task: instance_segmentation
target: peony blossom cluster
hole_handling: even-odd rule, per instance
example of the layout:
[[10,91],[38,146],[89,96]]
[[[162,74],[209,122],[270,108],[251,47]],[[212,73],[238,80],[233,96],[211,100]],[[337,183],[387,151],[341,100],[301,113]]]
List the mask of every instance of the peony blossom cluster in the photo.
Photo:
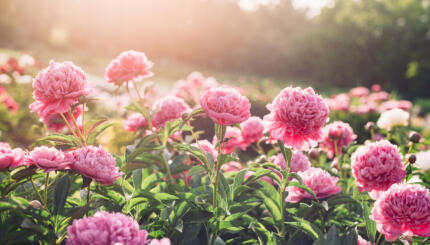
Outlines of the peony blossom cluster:
[[137,222],[130,217],[119,213],[111,213],[100,211],[93,216],[74,220],[72,224],[67,228],[68,236],[66,243],[68,245],[105,245],[109,244],[136,245],[146,245],[148,233],[146,230],[140,230]]
[[150,70],[152,67],[153,63],[147,59],[146,55],[142,52],[130,50],[131,51],[125,51],[123,52],[109,63],[105,70],[105,78],[107,81],[116,85],[122,85],[125,83],[138,79],[152,76],[153,74]]
[[87,96],[91,89],[87,81],[87,77],[83,70],[70,62],[57,63],[51,60],[48,67],[38,73],[33,82],[33,96],[36,101],[31,104],[30,107],[33,112],[38,112],[41,117],[45,117],[50,114],[54,114],[65,113],[72,109],[72,105],[77,104],[81,96]]
[[[353,130],[349,124],[339,121],[334,122],[327,125],[323,128],[323,139],[320,144],[321,148],[327,152],[329,157],[332,158],[337,154],[341,154],[342,147],[347,146],[354,141],[358,136],[354,134]],[[335,152],[337,147],[337,153]],[[336,141],[336,146],[335,144]]]
[[101,147],[88,146],[73,151],[68,154],[68,160],[74,163],[72,168],[80,172],[84,176],[88,178],[93,179],[98,182],[102,184],[109,185],[113,184],[115,180],[122,176],[123,173],[119,171],[119,169],[116,165],[115,158]]
[[[305,185],[313,191],[318,199],[325,198],[336,194],[341,191],[341,187],[337,186],[338,178],[330,175],[327,171],[319,168],[315,168],[311,167],[305,171],[298,173]],[[294,186],[288,186],[287,189],[288,195],[285,201],[292,203],[296,203],[300,201],[305,198],[310,199],[314,199],[314,197],[309,193],[298,187]]]
[[152,109],[155,113],[152,119],[152,125],[157,128],[163,127],[166,123],[170,121],[175,120],[181,117],[183,113],[187,112],[189,110],[189,106],[181,99],[176,97],[170,96],[161,99],[155,102]]
[[424,187],[420,185],[404,184],[394,184],[386,192],[385,191],[375,203],[370,218],[376,222],[378,231],[384,234],[387,241],[395,241],[400,235],[410,236],[419,236],[426,237],[430,236],[430,195],[428,190]]
[[133,113],[126,119],[128,120],[123,121],[123,126],[126,131],[130,132],[134,132],[142,128],[144,128],[148,126],[148,123],[143,115],[139,113]]
[[398,126],[407,126],[408,124],[409,117],[409,113],[400,109],[394,109],[383,112],[377,122],[377,126],[382,129],[391,130],[393,127]]
[[219,87],[217,88],[212,88],[208,90],[203,93],[200,99],[200,105],[204,110],[211,120],[218,124],[223,125],[231,125],[241,123],[248,119],[250,116],[250,108],[251,106],[249,100],[245,97],[241,95],[238,91],[232,88]]
[[321,128],[326,122],[328,118],[329,110],[327,105],[320,96],[316,94],[312,88],[302,89],[298,87],[287,87],[281,91],[281,92],[268,107],[270,114],[265,116],[264,119],[266,125],[266,129],[269,133],[271,138],[283,141],[285,145],[292,147],[298,150],[308,149],[313,146],[320,140],[322,135]]
[[360,146],[351,156],[351,162],[352,172],[356,182],[359,191],[369,191],[369,195],[376,200],[382,192],[386,190],[392,185],[396,183],[400,183],[404,178],[406,173],[398,147],[385,140],[371,143],[364,146]]
[[0,142],[0,170],[6,170],[10,168],[12,168],[25,164],[26,159],[24,151],[20,148],[18,148],[12,149],[8,143]]

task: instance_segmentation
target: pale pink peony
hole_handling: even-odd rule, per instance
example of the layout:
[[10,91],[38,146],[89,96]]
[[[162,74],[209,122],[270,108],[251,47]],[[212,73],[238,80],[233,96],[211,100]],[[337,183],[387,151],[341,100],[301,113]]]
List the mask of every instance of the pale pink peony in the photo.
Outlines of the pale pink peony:
[[25,152],[20,148],[11,149],[11,148],[8,143],[2,142],[0,142],[0,170],[5,170],[9,168],[12,168],[25,164],[26,161]]
[[410,101],[404,100],[400,100],[398,101],[394,100],[390,100],[381,104],[379,108],[379,111],[382,112],[394,109],[400,109],[406,111],[410,111],[412,108],[412,104]]
[[169,239],[167,238],[163,238],[159,240],[155,239],[150,240],[152,241],[147,245],[171,245],[171,243]]
[[[305,171],[311,167],[311,164],[309,160],[302,152],[298,151],[292,154],[290,165],[290,172],[294,172],[295,173],[303,171]],[[282,153],[278,153],[275,157],[274,156],[272,161],[277,165],[283,170],[287,169],[286,168],[286,162],[284,158]]]
[[45,172],[49,172],[55,170],[59,170],[68,169],[71,164],[70,159],[66,159],[65,155],[62,151],[58,150],[54,147],[40,146],[42,147],[37,147],[30,152],[29,156],[27,161],[31,164],[35,165],[39,168],[44,170]]
[[101,147],[88,146],[73,151],[68,155],[68,159],[73,162],[72,168],[78,171],[83,175],[88,178],[93,179],[103,184],[108,185],[113,184],[115,180],[122,176],[123,173],[119,171],[119,169],[116,165],[115,158],[111,154],[107,152]]
[[181,117],[183,113],[187,112],[190,108],[182,99],[175,97],[171,96],[167,96],[155,102],[151,110],[156,111],[156,112],[152,119],[152,123],[154,127],[158,128],[163,126],[169,121],[175,120]]
[[417,236],[426,237],[430,236],[430,195],[428,190],[423,186],[416,184],[393,184],[386,192],[385,191],[375,203],[370,218],[376,222],[378,231],[384,234],[387,241],[394,241],[401,235],[410,236]]
[[[313,191],[318,199],[325,198],[336,194],[341,191],[341,187],[337,186],[338,178],[330,175],[327,171],[319,168],[314,168],[312,167],[302,172],[298,172],[298,174],[302,179],[305,185]],[[296,203],[305,198],[309,199],[313,199],[312,195],[300,188],[295,186],[287,186],[288,195],[285,201],[292,203]]]
[[405,167],[402,162],[402,158],[399,152],[398,147],[385,140],[374,142],[358,148],[351,156],[351,162],[352,172],[356,180],[356,184],[360,192],[361,191],[369,191],[369,195],[376,200],[380,194],[392,185],[396,183],[400,183],[405,176]]
[[348,111],[350,107],[350,101],[351,99],[348,94],[342,93],[343,94],[334,95],[330,98],[325,100],[330,109],[330,110],[343,111]]
[[370,242],[364,239],[359,235],[358,236],[357,245],[372,245]]
[[264,125],[262,119],[258,117],[253,116],[241,124],[242,131],[241,134],[243,143],[249,145],[255,142],[256,142],[263,137],[264,131]]
[[367,97],[365,99],[366,101],[371,102],[379,102],[384,101],[389,99],[390,94],[384,91],[379,91],[381,92],[376,92],[371,94]]
[[[225,154],[229,154],[233,152],[238,148],[245,149],[246,145],[242,143],[241,134],[241,132],[239,128],[233,127],[227,127],[223,142],[221,144],[221,151]],[[218,141],[216,134],[213,139],[213,145],[216,145]]]
[[127,118],[128,119],[123,121],[123,126],[126,131],[133,132],[137,131],[137,130],[148,126],[148,123],[143,115],[139,113],[133,113]]
[[204,92],[200,100],[200,104],[210,118],[216,123],[222,125],[229,125],[241,123],[248,119],[250,116],[250,109],[251,105],[248,99],[240,94],[238,91],[232,88],[221,87],[217,88],[212,88]]
[[329,157],[332,158],[336,155],[335,144],[335,139],[337,143],[337,153],[340,154],[342,153],[342,147],[347,146],[357,138],[349,124],[339,121],[335,121],[325,126],[322,131],[323,133],[323,139],[320,145],[323,150],[327,151]]
[[178,97],[182,98],[187,101],[193,102],[194,103],[198,101],[202,93],[208,89],[217,87],[218,83],[215,78],[210,77],[206,78],[199,72],[192,72],[187,78],[186,80],[180,80],[175,83],[173,89],[173,94]]
[[317,95],[311,87],[304,90],[298,87],[287,87],[275,98],[272,104],[267,106],[271,113],[264,117],[266,129],[270,134],[271,138],[284,141],[285,145],[295,148],[297,150],[309,149],[311,146],[315,146],[322,137],[321,128],[327,120],[329,112],[328,106],[319,95]]
[[[48,130],[57,132],[61,132],[67,126],[62,117],[61,114],[49,114],[45,116],[41,116],[41,119],[46,126]],[[79,123],[83,123],[78,121],[82,113],[82,106],[78,106],[73,109],[73,110],[72,114],[79,126]],[[74,128],[74,126],[73,119],[68,115],[70,114],[66,113],[64,115],[68,122],[71,127]]]
[[226,163],[221,166],[221,170],[223,170],[225,172],[236,172],[241,170],[242,168],[242,167],[241,163],[235,161],[231,161],[227,163]]
[[125,82],[128,82],[133,80],[152,76],[153,74],[150,70],[152,67],[153,63],[147,59],[146,55],[142,52],[130,50],[131,51],[125,51],[123,52],[109,63],[105,70],[105,78],[108,82],[113,83],[116,85],[121,85]]
[[102,211],[98,211],[94,216],[74,220],[72,224],[67,228],[68,236],[66,243],[68,245],[112,245],[116,244],[129,245],[145,245],[147,242],[148,231],[139,229],[139,224],[129,216],[119,213],[110,213]]
[[78,103],[79,96],[87,96],[91,89],[87,81],[87,77],[83,70],[70,62],[57,63],[53,61],[50,61],[50,65],[46,68],[38,73],[33,82],[33,96],[36,101],[31,104],[30,107],[33,112],[39,112],[40,116],[44,117],[50,114],[64,113],[70,110],[72,105]]
[[350,90],[350,95],[353,97],[360,97],[367,96],[369,93],[369,89],[368,89],[365,87],[359,86],[361,87],[357,87]]

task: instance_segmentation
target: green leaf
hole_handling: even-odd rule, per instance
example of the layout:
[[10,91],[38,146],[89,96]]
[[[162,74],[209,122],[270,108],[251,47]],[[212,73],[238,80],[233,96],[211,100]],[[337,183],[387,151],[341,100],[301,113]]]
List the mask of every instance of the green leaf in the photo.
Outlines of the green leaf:
[[317,200],[318,199],[314,192],[308,187],[304,184],[300,184],[299,182],[291,181],[289,183],[288,181],[288,186],[294,186],[298,187],[312,195],[315,200]]
[[262,191],[258,190],[257,193],[261,198],[261,200],[264,204],[267,209],[275,221],[277,223],[282,222],[282,218],[283,216],[281,212],[281,210],[278,204],[273,198]]
[[304,219],[299,217],[293,216],[292,218],[296,221],[285,222],[285,224],[290,225],[298,229],[299,229],[305,233],[310,236],[315,240],[317,240],[321,237],[322,233],[318,228],[308,221]]
[[202,165],[198,165],[193,167],[189,170],[189,171],[187,175],[190,176],[203,173],[207,171],[206,170]]
[[167,201],[179,199],[179,197],[177,197],[177,196],[166,193],[155,193],[153,194],[154,198],[155,198],[162,201]]
[[375,242],[376,232],[376,223],[372,220],[370,218],[370,208],[368,204],[369,203],[364,201],[362,202],[363,210],[363,218],[365,222],[367,231],[368,237],[373,244]]
[[133,184],[135,189],[137,190],[141,190],[142,188],[142,169],[137,169],[132,172],[133,178]]
[[70,183],[70,178],[68,174],[67,174],[58,179],[58,180],[55,186],[54,195],[54,214],[58,214],[63,212],[64,207],[67,197],[69,191]]
[[141,189],[144,190],[148,190],[153,188],[158,182],[162,181],[162,177],[163,175],[159,173],[153,173],[144,179],[141,185]]
[[88,136],[87,140],[88,144],[94,144],[96,138],[103,132],[108,128],[115,124],[110,122],[109,122],[101,125],[94,129]]

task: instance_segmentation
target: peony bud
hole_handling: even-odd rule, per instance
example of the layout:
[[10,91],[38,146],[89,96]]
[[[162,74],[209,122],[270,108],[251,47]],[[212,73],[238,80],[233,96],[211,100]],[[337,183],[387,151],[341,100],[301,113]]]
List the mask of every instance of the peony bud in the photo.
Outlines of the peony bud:
[[35,209],[39,209],[43,206],[42,205],[38,200],[33,200],[29,202],[30,206]]
[[409,140],[414,143],[418,143],[421,139],[422,138],[421,135],[416,132],[411,132],[409,135]]
[[414,164],[415,163],[417,158],[416,159],[416,155],[413,154],[409,156],[408,161],[410,164]]
[[320,154],[318,150],[316,149],[312,149],[309,153],[309,157],[312,159],[318,159]]
[[370,121],[368,122],[367,122],[365,126],[365,130],[369,132],[375,128],[375,123]]

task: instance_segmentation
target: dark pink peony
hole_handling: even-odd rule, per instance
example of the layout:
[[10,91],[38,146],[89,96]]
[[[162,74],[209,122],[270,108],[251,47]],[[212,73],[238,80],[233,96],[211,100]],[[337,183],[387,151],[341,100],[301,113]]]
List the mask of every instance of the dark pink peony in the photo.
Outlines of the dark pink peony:
[[[338,178],[331,176],[328,172],[324,170],[319,168],[314,168],[312,167],[302,172],[298,172],[298,174],[302,179],[304,183],[309,188],[313,191],[318,199],[325,198],[336,194],[341,191],[341,187],[337,186]],[[288,195],[285,201],[292,203],[296,203],[305,198],[309,199],[313,199],[312,195],[300,188],[295,186],[287,186]]]
[[11,168],[12,168],[25,164],[26,160],[25,154],[23,150],[19,148],[11,149],[8,143],[0,142],[0,170],[5,170]]
[[75,150],[68,154],[68,158],[72,163],[72,168],[78,171],[83,175],[88,178],[94,179],[94,180],[106,185],[114,184],[115,180],[122,176],[123,173],[118,170],[120,169],[116,166],[116,162],[114,158],[111,154],[107,152],[101,147],[88,146]]
[[168,121],[176,120],[181,117],[183,113],[187,112],[190,108],[182,99],[172,96],[167,96],[155,102],[151,109],[156,112],[152,119],[152,125],[157,128],[164,126]]
[[42,147],[37,147],[30,152],[29,156],[27,161],[31,164],[35,165],[39,168],[44,170],[45,172],[49,172],[55,170],[61,170],[69,168],[71,162],[67,159],[66,159],[65,155],[62,151],[58,150],[54,147],[40,146]]
[[387,241],[395,241],[400,235],[411,236],[417,236],[426,237],[430,236],[430,195],[428,190],[423,186],[415,184],[393,184],[386,192],[385,191],[375,203],[370,218],[376,222],[378,231],[384,234]]
[[267,106],[271,113],[264,117],[266,129],[270,134],[271,138],[284,141],[285,145],[295,148],[297,150],[309,149],[311,146],[315,146],[322,137],[321,128],[327,120],[329,112],[328,106],[319,95],[315,94],[312,88],[308,88],[304,90],[298,87],[287,87],[275,98],[272,104]]
[[256,142],[262,138],[264,133],[264,125],[262,119],[258,117],[253,116],[241,124],[241,130],[242,128],[241,134],[243,143],[247,145],[249,145],[255,142]]
[[329,157],[332,158],[336,155],[335,148],[335,139],[337,143],[337,153],[340,154],[342,153],[342,147],[347,146],[351,143],[357,138],[349,124],[340,121],[336,121],[329,124],[324,127],[322,131],[323,133],[323,139],[320,145],[323,150],[327,151]]
[[384,191],[388,189],[393,184],[401,182],[405,176],[405,167],[402,162],[402,158],[399,152],[398,147],[385,140],[374,142],[358,148],[351,156],[351,162],[352,172],[355,178],[357,187],[358,187],[359,191],[369,191],[370,196],[375,199]]
[[223,125],[231,125],[241,123],[248,119],[250,116],[250,109],[251,105],[248,99],[240,94],[238,91],[232,88],[221,87],[217,88],[212,88],[204,92],[200,99],[200,104],[212,121],[218,124]]
[[147,242],[148,231],[139,229],[139,224],[129,216],[119,213],[110,213],[102,211],[99,211],[91,217],[87,217],[79,219],[75,219],[72,224],[67,228],[68,236],[66,243],[68,245],[112,245],[116,244],[129,245],[145,245]]
[[133,113],[127,118],[128,119],[123,121],[123,126],[125,130],[130,132],[134,132],[140,129],[148,126],[148,123],[143,115],[139,113]]
[[53,61],[50,61],[50,65],[46,68],[38,73],[33,82],[33,96],[36,101],[31,104],[30,107],[33,112],[39,112],[40,116],[44,117],[50,114],[64,113],[71,109],[71,105],[78,103],[79,96],[87,96],[91,89],[88,84],[86,75],[82,69],[69,62],[57,63]]
[[116,85],[121,85],[125,82],[128,82],[136,79],[153,76],[153,74],[150,70],[152,67],[153,63],[147,59],[146,55],[142,52],[130,50],[131,51],[125,51],[123,52],[109,63],[105,70],[105,78],[108,82],[113,83]]

